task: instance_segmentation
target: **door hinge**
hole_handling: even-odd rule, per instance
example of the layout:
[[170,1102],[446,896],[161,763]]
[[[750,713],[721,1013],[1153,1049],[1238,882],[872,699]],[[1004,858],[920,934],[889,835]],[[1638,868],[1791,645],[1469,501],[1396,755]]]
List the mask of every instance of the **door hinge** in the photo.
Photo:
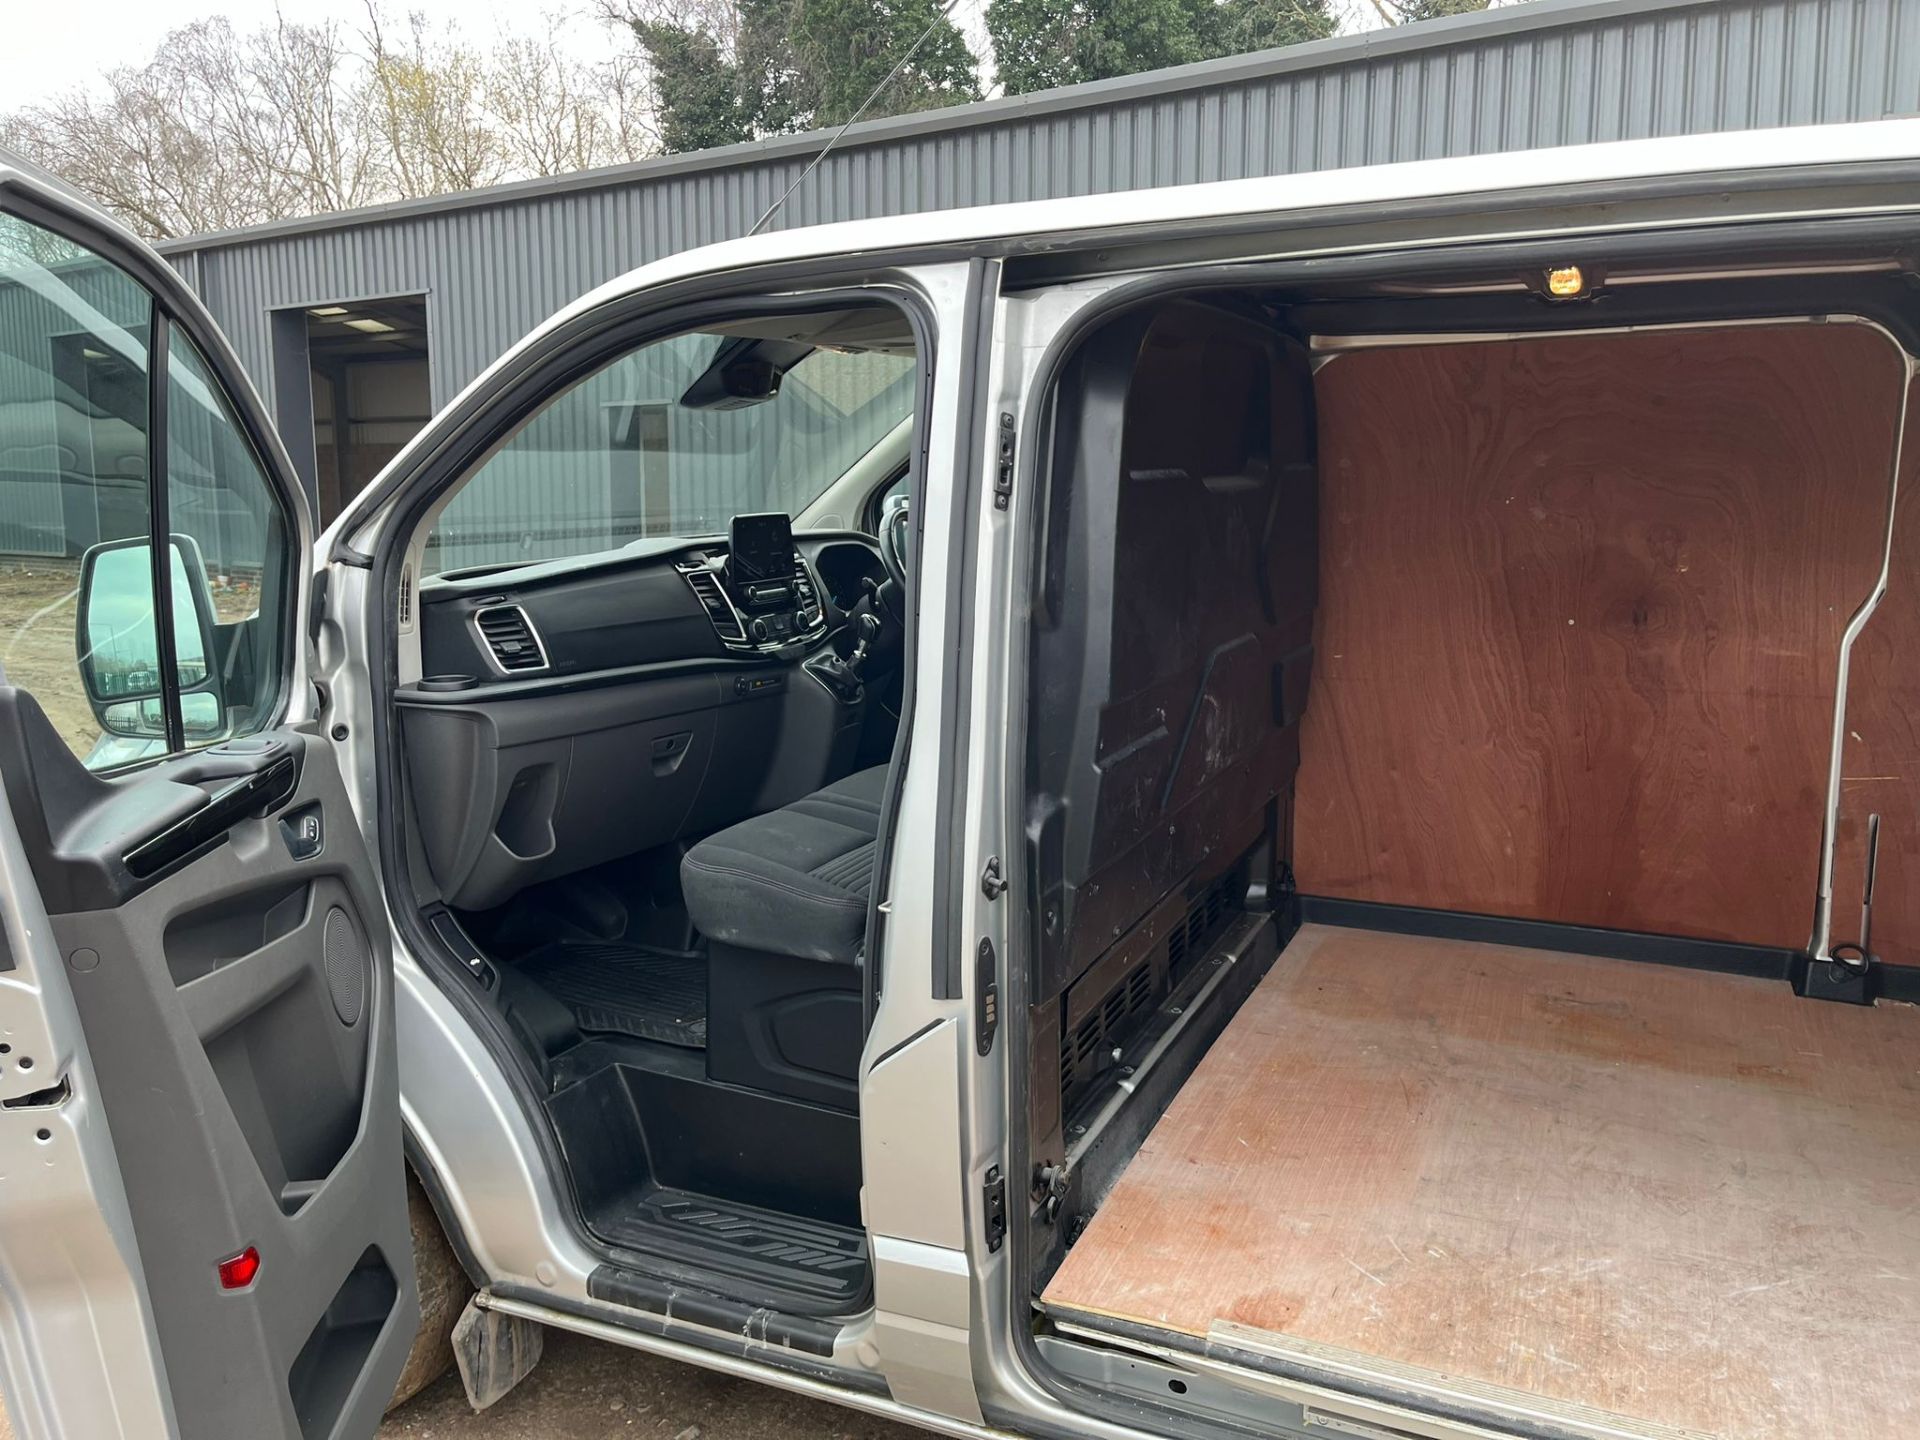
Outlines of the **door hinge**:
[[1003,411],[999,416],[993,504],[996,510],[1004,511],[1008,509],[1013,488],[1015,441],[1015,421],[1011,412]]
[[982,1057],[990,1053],[997,1030],[1000,1010],[997,974],[997,958],[991,939],[983,937],[979,942],[976,959],[975,991],[976,1001],[976,1051]]
[[997,900],[1008,887],[1001,858],[996,855],[988,857],[981,876],[980,887],[985,898],[990,901]]
[[1035,1166],[1031,1191],[1035,1204],[1041,1207],[1043,1220],[1050,1226],[1056,1224],[1067,1194],[1071,1177],[1070,1167],[1066,1162],[1056,1163],[1044,1161]]
[[983,1210],[986,1242],[989,1252],[997,1252],[1003,1244],[1007,1230],[1007,1201],[1005,1179],[999,1166],[992,1166],[987,1173],[983,1193]]

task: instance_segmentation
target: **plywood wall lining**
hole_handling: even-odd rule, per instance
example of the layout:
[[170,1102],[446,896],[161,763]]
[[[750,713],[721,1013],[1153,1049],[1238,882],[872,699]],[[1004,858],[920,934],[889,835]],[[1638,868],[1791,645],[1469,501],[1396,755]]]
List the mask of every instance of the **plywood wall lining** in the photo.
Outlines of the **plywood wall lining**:
[[1903,453],[1886,592],[1855,641],[1850,662],[1840,801],[1834,858],[1832,939],[1837,943],[1860,940],[1860,905],[1866,877],[1867,817],[1881,816],[1871,947],[1887,963],[1920,965],[1920,437],[1914,433],[1914,414],[1920,410],[1920,380],[1909,399],[1909,431]]
[[1293,863],[1301,890],[1327,896],[1792,947],[1808,943],[1817,888],[1841,635],[1879,573],[1904,357],[1881,331],[1861,324],[1782,324],[1349,351],[1319,369],[1321,585],[1314,688],[1304,726]]

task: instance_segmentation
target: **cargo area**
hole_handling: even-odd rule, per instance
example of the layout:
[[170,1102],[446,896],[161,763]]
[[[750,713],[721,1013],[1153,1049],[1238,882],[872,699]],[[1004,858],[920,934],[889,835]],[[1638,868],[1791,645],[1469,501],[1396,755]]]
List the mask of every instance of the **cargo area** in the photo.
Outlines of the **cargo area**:
[[1028,1004],[1029,1288],[1040,1332],[1211,1375],[1236,1368],[1353,1391],[1503,1434],[1891,1439],[1920,1432],[1920,1359],[1900,1341],[1920,1320],[1920,821],[1912,783],[1920,768],[1920,483],[1903,433],[1912,379],[1896,289],[1860,283],[1856,310],[1747,286],[1735,319],[1720,278],[1614,291],[1558,308],[1522,282],[1464,298],[1206,295],[1156,303],[1093,328],[1060,371],[1032,655],[1028,782],[1036,957]]
[[1208,1351],[1332,1363],[1444,1396],[1465,1386],[1539,1417],[1601,1415],[1740,1440],[1789,1435],[1906,1436],[1920,1429],[1920,1358],[1909,1345],[1877,1343],[1920,1326],[1920,1083],[1920,1010],[1809,1003],[1771,980],[1508,946],[1309,924],[1298,932],[1175,1099],[1046,1288],[1045,1307],[1060,1323],[1124,1337],[1149,1327],[1176,1331]]

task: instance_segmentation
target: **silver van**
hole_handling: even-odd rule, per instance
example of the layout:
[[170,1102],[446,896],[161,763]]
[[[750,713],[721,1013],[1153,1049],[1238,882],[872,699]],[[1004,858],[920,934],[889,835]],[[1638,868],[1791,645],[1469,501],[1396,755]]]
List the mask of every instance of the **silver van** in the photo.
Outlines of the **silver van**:
[[506,1393],[557,1326],[960,1436],[1898,1440],[1920,1431],[1920,621],[1920,120],[1455,159],[797,229],[671,256],[580,298],[474,380],[319,537],[285,451],[206,309],[151,250],[47,177],[0,162],[0,1365],[21,1436],[370,1437],[393,1394],[455,1361],[476,1406]]

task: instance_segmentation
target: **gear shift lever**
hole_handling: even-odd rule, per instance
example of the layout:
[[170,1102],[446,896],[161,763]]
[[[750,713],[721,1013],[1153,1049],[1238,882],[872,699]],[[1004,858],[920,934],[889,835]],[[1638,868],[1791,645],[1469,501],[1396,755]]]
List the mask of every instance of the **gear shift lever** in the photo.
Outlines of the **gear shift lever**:
[[874,641],[878,638],[883,628],[881,620],[869,611],[862,611],[854,620],[858,640],[847,662],[849,667],[857,672],[869,655]]

